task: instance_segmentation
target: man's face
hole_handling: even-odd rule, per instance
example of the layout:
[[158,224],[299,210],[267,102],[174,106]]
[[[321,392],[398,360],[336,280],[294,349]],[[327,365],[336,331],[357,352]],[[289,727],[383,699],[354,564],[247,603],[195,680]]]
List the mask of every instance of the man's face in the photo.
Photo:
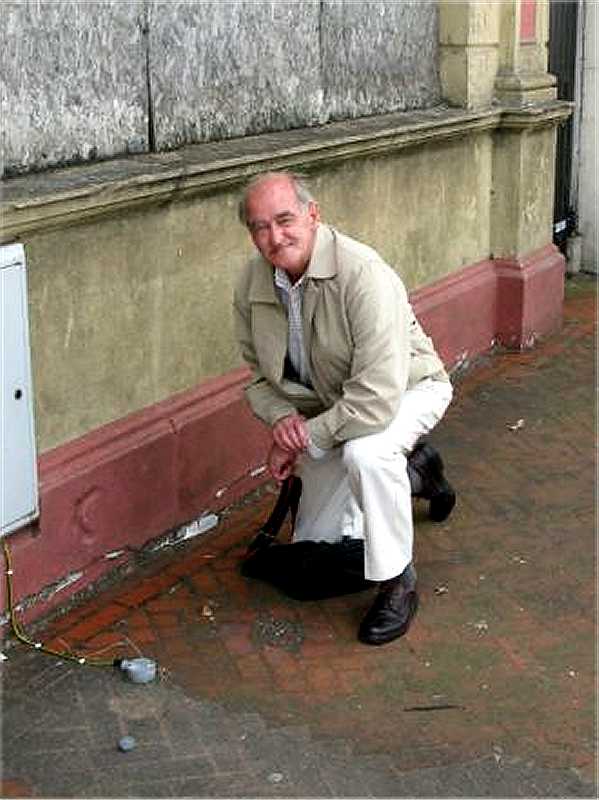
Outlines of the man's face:
[[290,181],[283,177],[264,180],[252,189],[246,201],[246,215],[249,232],[255,245],[265,259],[273,265],[286,271],[292,281],[298,279],[305,271],[310,261],[319,220],[319,212],[317,204],[313,202],[302,208],[298,201],[293,187]]

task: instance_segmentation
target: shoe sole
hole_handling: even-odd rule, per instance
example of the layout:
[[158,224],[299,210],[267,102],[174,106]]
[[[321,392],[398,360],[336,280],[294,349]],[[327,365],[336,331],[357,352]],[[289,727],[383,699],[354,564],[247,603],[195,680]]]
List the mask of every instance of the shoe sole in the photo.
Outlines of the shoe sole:
[[405,622],[397,632],[383,636],[377,636],[373,635],[369,636],[358,635],[359,641],[364,644],[378,646],[386,644],[402,637],[407,633],[411,625],[413,619],[418,609],[419,601],[417,591],[410,592],[410,610],[407,618]]

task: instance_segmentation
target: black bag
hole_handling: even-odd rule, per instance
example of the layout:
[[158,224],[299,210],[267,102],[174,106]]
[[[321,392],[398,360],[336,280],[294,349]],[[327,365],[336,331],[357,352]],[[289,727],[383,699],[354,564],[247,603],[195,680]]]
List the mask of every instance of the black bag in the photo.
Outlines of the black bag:
[[241,565],[241,573],[246,577],[255,578],[269,582],[291,597],[298,600],[316,600],[358,592],[374,586],[374,582],[364,579],[364,542],[360,540],[344,537],[337,543],[309,541],[303,541],[287,544],[274,543],[255,549],[248,554]]

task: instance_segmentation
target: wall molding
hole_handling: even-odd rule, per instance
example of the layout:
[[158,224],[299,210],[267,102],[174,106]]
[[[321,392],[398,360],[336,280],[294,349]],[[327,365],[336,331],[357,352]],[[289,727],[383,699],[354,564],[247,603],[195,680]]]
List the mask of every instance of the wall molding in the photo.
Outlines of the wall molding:
[[139,155],[5,179],[2,183],[0,203],[0,243],[12,242],[28,234],[84,223],[103,216],[181,200],[188,200],[203,193],[218,191],[243,182],[256,172],[285,169],[310,169],[347,160],[388,154],[405,148],[440,142],[501,128],[523,129],[558,124],[571,113],[571,104],[560,100],[518,110],[496,107],[473,111],[443,107],[428,110],[380,115],[321,126],[188,146],[173,152]]

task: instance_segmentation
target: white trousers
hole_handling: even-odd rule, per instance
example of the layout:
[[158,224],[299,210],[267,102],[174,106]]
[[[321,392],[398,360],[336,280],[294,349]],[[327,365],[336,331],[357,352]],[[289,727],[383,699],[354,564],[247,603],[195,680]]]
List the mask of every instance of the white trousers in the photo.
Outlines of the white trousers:
[[295,471],[302,481],[302,492],[293,540],[337,541],[343,536],[365,539],[365,577],[376,582],[399,575],[412,560],[413,529],[411,491],[407,468],[407,458],[420,436],[430,431],[441,419],[452,399],[452,384],[428,378],[405,392],[396,417],[384,431],[351,440],[329,451],[320,459],[303,456]]

